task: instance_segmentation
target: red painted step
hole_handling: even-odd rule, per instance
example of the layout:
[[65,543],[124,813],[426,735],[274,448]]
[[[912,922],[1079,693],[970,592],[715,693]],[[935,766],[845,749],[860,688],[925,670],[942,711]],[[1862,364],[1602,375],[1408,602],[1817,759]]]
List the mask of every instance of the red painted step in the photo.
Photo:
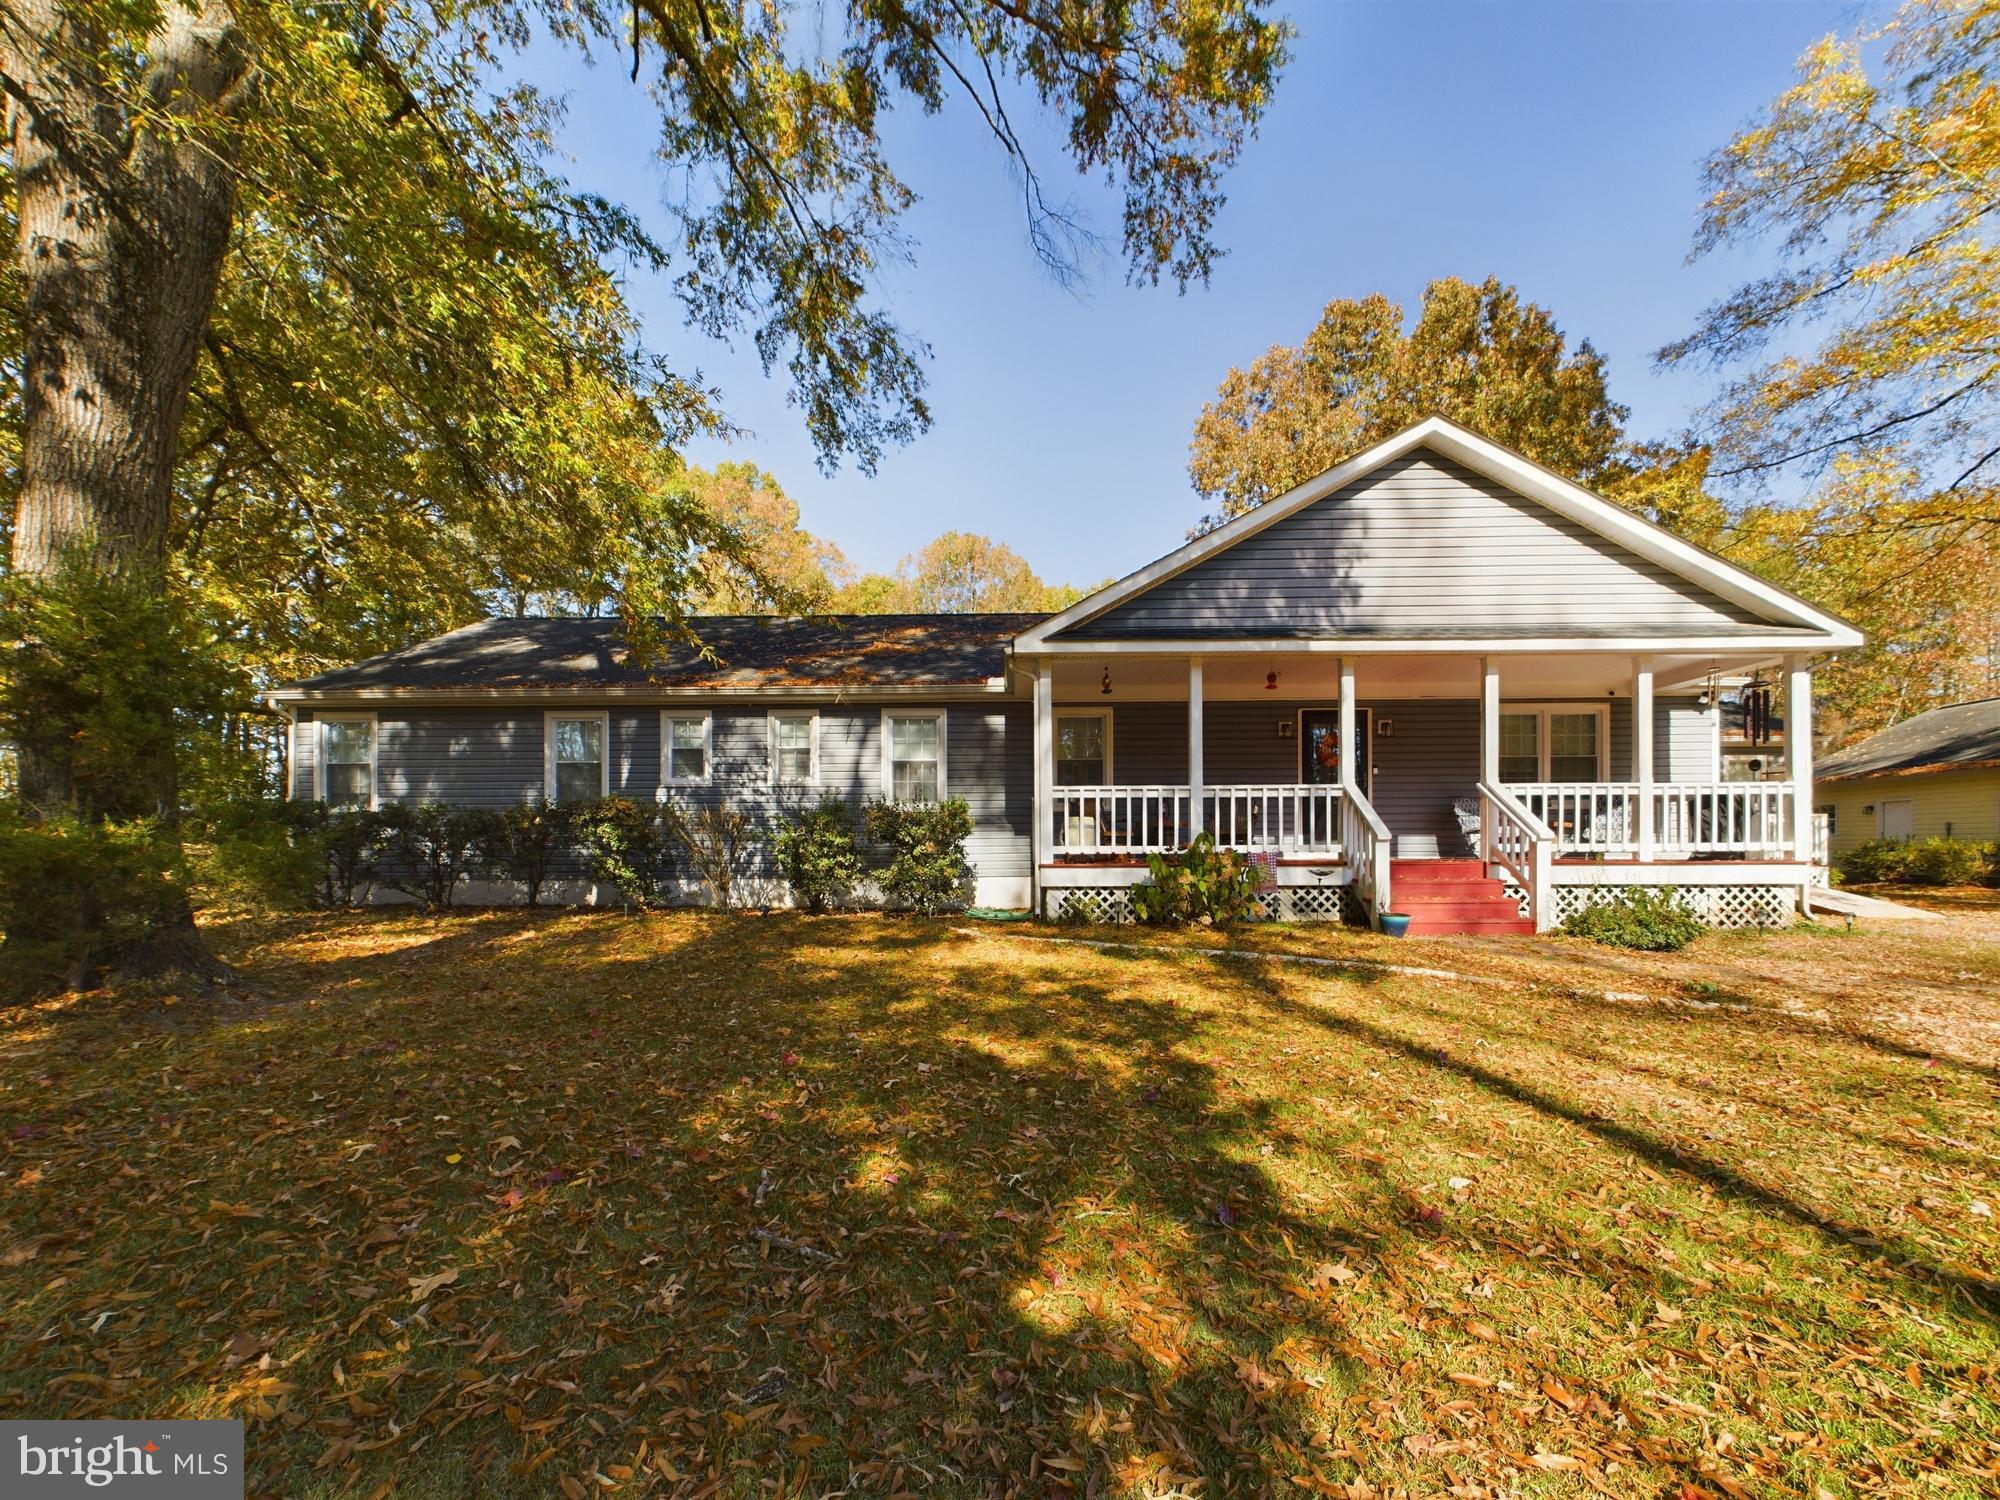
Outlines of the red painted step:
[[1520,915],[1517,902],[1506,894],[1501,881],[1488,876],[1482,863],[1473,859],[1391,861],[1391,886],[1393,909],[1411,915],[1410,935],[1500,934],[1533,933],[1533,923]]

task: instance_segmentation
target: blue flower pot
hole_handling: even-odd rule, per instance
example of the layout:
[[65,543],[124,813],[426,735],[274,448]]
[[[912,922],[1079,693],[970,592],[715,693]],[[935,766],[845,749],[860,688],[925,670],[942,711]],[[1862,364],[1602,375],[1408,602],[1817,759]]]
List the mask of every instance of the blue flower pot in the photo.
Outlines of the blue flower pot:
[[1380,914],[1381,931],[1386,935],[1397,938],[1406,937],[1412,918],[1411,914],[1389,912]]

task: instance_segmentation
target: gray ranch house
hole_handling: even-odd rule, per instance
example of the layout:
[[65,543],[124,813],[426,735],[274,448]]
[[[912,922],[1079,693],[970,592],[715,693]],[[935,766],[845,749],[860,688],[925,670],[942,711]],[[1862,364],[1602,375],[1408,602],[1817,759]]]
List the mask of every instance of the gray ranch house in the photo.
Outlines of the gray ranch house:
[[[850,799],[964,797],[975,819],[968,851],[980,904],[1121,918],[1150,852],[1177,850],[1200,832],[1261,859],[1273,916],[1359,920],[1407,910],[1414,932],[1544,930],[1608,890],[1668,884],[1717,924],[1782,921],[1809,903],[1818,863],[1811,791],[1812,661],[1863,641],[1854,627],[1457,424],[1431,417],[1057,614],[701,619],[695,625],[711,656],[677,648],[643,671],[625,658],[612,620],[497,619],[284,687],[270,697],[291,718],[291,794],[368,807],[399,799],[499,806],[536,798],[729,799],[774,827],[787,810],[831,793]],[[1774,781],[1723,780],[1719,684],[1759,671],[1782,674],[1787,774]]]

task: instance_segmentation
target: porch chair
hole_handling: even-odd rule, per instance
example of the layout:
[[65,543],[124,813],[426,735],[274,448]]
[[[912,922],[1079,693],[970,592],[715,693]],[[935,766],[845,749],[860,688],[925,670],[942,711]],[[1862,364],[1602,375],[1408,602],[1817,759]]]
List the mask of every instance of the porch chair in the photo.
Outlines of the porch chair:
[[1458,797],[1452,799],[1452,810],[1460,835],[1465,842],[1471,856],[1478,857],[1481,852],[1481,825],[1479,799],[1472,797]]

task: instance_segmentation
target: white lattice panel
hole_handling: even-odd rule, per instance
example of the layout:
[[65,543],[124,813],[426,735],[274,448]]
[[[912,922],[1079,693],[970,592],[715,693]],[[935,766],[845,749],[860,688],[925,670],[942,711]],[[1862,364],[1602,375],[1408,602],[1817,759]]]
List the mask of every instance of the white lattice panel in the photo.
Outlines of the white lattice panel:
[[1131,900],[1127,890],[1119,888],[1060,888],[1046,892],[1047,915],[1051,920],[1106,925],[1133,921]]
[[[1750,885],[1677,886],[1676,898],[1706,924],[1720,928],[1788,926],[1797,918],[1797,892],[1789,887]],[[1559,924],[1591,903],[1612,900],[1621,888],[1613,886],[1557,886],[1552,891],[1555,923]]]
[[[1264,891],[1258,899],[1267,919],[1286,921],[1358,921],[1360,909],[1350,889],[1344,886],[1274,888]],[[1046,892],[1046,913],[1050,920],[1109,925],[1133,921],[1130,891],[1120,888],[1055,888]]]
[[1347,886],[1308,886],[1284,888],[1266,893],[1263,899],[1267,913],[1275,920],[1292,921],[1349,921],[1355,914],[1352,893]]

